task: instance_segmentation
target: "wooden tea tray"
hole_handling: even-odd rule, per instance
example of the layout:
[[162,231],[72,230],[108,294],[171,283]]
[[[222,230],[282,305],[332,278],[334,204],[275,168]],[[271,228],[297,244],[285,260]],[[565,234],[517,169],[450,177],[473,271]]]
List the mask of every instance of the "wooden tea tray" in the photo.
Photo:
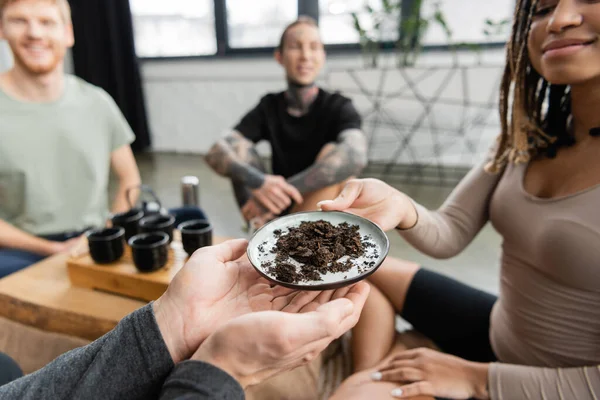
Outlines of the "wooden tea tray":
[[[158,299],[164,292],[175,275],[187,261],[188,257],[179,241],[174,240],[171,245],[166,266],[154,272],[148,273],[139,272],[135,267],[129,246],[126,246],[125,252],[122,258],[114,263],[102,265],[96,264],[88,253],[68,259],[67,264],[68,275],[73,286],[100,290],[112,293],[124,295],[133,298],[151,301]],[[229,239],[215,236],[213,240],[214,245],[221,243]]]

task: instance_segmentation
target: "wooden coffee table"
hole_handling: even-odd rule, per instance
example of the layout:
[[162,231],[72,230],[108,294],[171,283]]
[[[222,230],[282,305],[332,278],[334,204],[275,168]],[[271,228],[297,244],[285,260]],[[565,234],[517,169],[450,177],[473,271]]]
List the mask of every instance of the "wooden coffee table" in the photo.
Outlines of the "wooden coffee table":
[[0,280],[0,316],[20,323],[47,331],[61,333],[91,340],[95,340],[109,331],[126,315],[148,303],[102,292],[72,286],[67,275],[66,263],[68,256],[60,254],[52,257]]

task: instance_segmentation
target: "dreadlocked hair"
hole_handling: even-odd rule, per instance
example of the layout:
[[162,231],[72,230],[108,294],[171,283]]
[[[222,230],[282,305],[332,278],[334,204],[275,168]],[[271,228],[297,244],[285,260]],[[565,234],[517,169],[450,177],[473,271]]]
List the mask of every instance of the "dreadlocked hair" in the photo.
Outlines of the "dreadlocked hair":
[[507,45],[507,60],[501,83],[499,104],[501,130],[491,160],[486,166],[486,171],[497,174],[509,163],[527,163],[532,156],[543,154],[549,157],[555,157],[558,148],[570,145],[575,141],[569,134],[568,126],[570,122],[571,108],[570,88],[565,85],[552,85],[532,67],[529,58],[527,43],[532,21],[538,0],[517,0],[513,21],[511,37]]

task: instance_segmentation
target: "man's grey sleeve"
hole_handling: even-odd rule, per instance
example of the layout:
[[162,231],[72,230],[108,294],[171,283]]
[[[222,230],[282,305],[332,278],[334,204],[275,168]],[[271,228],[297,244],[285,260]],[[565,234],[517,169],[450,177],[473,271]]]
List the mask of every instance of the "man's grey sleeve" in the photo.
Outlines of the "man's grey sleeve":
[[160,400],[245,400],[244,391],[238,382],[232,377],[223,371],[209,364],[197,361],[185,361],[177,365],[165,382]]
[[50,399],[54,400],[71,399],[158,399],[164,381],[172,370],[174,365],[156,322],[151,303],[127,316],[110,332],[88,345],[71,351],[59,357],[42,369],[0,388],[0,399]]

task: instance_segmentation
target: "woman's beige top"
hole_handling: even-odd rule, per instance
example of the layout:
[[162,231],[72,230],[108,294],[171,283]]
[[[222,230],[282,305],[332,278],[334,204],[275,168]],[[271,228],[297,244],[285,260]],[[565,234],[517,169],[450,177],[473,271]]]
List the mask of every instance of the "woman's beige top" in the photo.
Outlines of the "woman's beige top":
[[492,311],[490,339],[495,353],[501,363],[492,364],[489,375],[489,391],[492,399],[516,400],[525,399],[555,399],[600,400],[600,185],[568,196],[546,199],[534,197],[524,190],[523,183],[526,165],[509,165],[502,175],[493,176],[485,173],[481,165],[472,170],[458,186],[438,211],[430,211],[416,204],[419,220],[415,227],[400,234],[422,253],[438,258],[452,257],[462,251],[489,220],[503,237],[500,296]]

